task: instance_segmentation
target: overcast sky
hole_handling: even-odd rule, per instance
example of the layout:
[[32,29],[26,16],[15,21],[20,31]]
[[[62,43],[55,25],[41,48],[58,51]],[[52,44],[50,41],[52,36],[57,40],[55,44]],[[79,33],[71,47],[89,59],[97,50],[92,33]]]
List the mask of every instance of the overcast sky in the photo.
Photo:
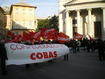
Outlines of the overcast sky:
[[20,2],[26,2],[33,5],[37,7],[37,9],[36,13],[38,17],[42,17],[53,16],[54,14],[58,14],[58,0],[0,0],[0,5],[3,6],[10,6],[12,4]]

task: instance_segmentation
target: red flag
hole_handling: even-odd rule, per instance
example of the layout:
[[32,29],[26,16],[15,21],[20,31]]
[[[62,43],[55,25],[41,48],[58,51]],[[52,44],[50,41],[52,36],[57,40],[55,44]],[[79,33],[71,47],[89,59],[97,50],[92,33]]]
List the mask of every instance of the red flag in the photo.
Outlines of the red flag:
[[57,37],[57,41],[60,43],[64,43],[69,41],[69,36],[68,36],[65,34],[61,32],[59,33],[58,33]]
[[90,40],[94,40],[94,38],[93,38],[89,35],[88,35]]
[[22,36],[20,35],[15,35],[15,37],[9,41],[7,42],[21,42],[22,40]]
[[8,36],[12,38],[14,38],[15,34],[13,32],[9,31],[7,32],[7,36]]
[[22,39],[24,41],[26,41],[30,39],[30,38],[29,35],[30,37],[29,33],[25,32],[23,32]]
[[38,40],[36,41],[40,41],[41,33],[41,31],[40,31],[38,32],[37,32],[33,35],[33,39]]
[[29,32],[28,34],[29,34],[30,41],[31,43],[34,42],[35,39],[32,37],[37,33],[33,32]]
[[41,35],[44,39],[45,35],[46,30],[48,30],[48,28],[47,28],[42,28],[40,29]]
[[30,34],[32,36],[36,33],[34,32],[30,32],[27,34]]
[[74,39],[81,40],[82,40],[83,37],[84,36],[76,32],[74,35]]
[[43,35],[43,38],[50,40],[50,39],[55,40],[57,35],[55,35],[59,32],[55,29],[53,28],[49,29],[46,29]]

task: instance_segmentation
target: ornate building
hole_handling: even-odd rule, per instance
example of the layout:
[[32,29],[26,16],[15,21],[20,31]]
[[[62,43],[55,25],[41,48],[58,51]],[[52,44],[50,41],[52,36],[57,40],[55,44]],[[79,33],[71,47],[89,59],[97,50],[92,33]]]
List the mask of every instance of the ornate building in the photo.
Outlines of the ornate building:
[[77,32],[84,35],[85,36],[90,35],[91,37],[98,38],[103,38],[101,39],[105,40],[105,0],[59,0],[59,31],[61,32],[65,32],[68,36],[69,34],[70,38],[73,38],[73,34],[76,32]]

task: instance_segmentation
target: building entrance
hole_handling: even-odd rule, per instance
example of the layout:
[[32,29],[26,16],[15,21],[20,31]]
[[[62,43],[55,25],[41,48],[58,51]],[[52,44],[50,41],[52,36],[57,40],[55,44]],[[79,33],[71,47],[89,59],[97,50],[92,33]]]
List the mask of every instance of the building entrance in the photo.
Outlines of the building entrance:
[[101,38],[102,34],[101,25],[101,21],[97,21],[95,22],[94,23],[94,29],[95,33],[94,31],[95,35],[95,38]]

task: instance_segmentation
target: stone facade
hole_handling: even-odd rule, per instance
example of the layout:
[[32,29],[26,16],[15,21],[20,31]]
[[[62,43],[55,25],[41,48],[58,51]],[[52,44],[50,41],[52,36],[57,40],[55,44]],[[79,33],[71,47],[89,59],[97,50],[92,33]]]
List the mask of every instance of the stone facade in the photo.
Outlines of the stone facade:
[[89,35],[90,36],[94,38],[103,38],[101,39],[105,40],[105,0],[59,0],[59,31],[61,32],[65,32],[66,34],[70,36],[70,38],[73,38],[73,34],[76,32],[77,32],[84,35],[85,36]]
[[35,31],[35,30],[37,27],[37,20],[35,12],[36,11],[36,7],[34,6],[28,5],[30,4],[22,3],[18,3],[11,5],[10,12],[11,19],[12,21],[12,25],[11,30],[16,32],[19,33],[17,32],[29,31],[32,30],[30,31]]
[[0,33],[5,33],[6,21],[6,15],[4,10],[0,7]]

